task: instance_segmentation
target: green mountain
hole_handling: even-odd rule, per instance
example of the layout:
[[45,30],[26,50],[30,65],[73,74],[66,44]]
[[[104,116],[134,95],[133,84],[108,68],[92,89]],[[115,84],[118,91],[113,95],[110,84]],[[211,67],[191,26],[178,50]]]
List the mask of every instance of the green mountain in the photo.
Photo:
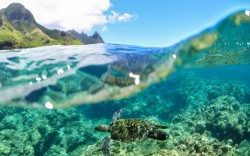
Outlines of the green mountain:
[[91,36],[86,35],[84,32],[80,33],[79,33],[74,30],[73,30],[66,31],[69,33],[74,37],[81,41],[82,42],[86,44],[100,43],[104,43],[104,42],[99,33],[97,32],[93,32],[95,33]]
[[[12,3],[6,8],[0,10],[0,49],[6,49],[25,48],[42,46],[49,45],[73,45],[90,44],[78,39],[72,35],[68,32],[56,30],[51,30],[44,27],[36,22],[31,12],[25,8],[22,4],[16,3]],[[98,43],[101,41],[94,39],[92,43]],[[92,35],[91,37],[86,36],[86,37],[92,39]]]

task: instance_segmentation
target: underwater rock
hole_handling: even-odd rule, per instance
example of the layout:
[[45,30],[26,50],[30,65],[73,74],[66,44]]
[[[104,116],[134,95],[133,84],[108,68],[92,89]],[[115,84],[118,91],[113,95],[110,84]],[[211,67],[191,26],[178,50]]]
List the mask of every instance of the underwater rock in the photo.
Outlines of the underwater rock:
[[64,133],[59,135],[62,137],[62,140],[60,144],[64,144],[64,145],[66,148],[67,153],[70,153],[80,147],[81,149],[81,145],[84,145],[88,143],[88,144],[96,142],[97,140],[91,133],[86,131],[86,125],[81,122],[78,121],[70,123],[63,129],[62,133]]
[[246,86],[241,84],[229,83],[227,84],[226,84],[224,88],[225,88],[226,92],[227,95],[234,96],[238,102],[239,101],[241,103],[250,103],[250,89]]
[[211,100],[215,100],[217,98],[221,96],[231,96],[235,97],[238,102],[243,103],[250,103],[250,90],[247,86],[242,84],[238,82],[231,82],[223,83],[218,80],[209,80],[205,79],[193,74],[194,75],[190,74],[186,76],[181,81],[181,82],[179,86],[177,86],[177,90],[176,94],[178,95],[177,98],[181,101],[183,106],[192,106],[196,107],[204,104],[208,104]]
[[44,109],[30,109],[15,107],[1,107],[4,117],[0,122],[0,141],[1,139],[0,148],[0,155],[49,155],[78,155],[83,152],[87,145],[96,142],[96,136],[91,134],[92,128],[91,123],[83,118],[76,110],[71,108],[69,109],[46,110]]
[[150,156],[179,156],[178,152],[175,150],[169,150],[163,149],[153,154],[148,155]]
[[[198,110],[192,111],[188,111],[182,114],[182,120],[180,120],[176,117],[174,118],[173,123],[179,125],[177,124],[182,124],[188,130],[191,132],[194,130],[194,132],[202,134],[211,133],[212,137],[216,138],[221,141],[226,141],[230,139],[232,140],[233,144],[238,144],[246,138],[249,134],[247,126],[248,119],[246,114],[247,110],[243,108],[235,98],[231,96],[221,96],[216,99],[211,103],[207,105],[201,106]],[[191,128],[194,127],[194,129]]]
[[0,123],[1,121],[5,116],[5,111],[2,109],[1,108],[0,106]]
[[225,95],[224,90],[221,86],[220,87],[217,83],[216,85],[211,85],[207,86],[207,97],[209,100],[216,99],[218,97],[223,95],[224,93]]
[[65,148],[63,147],[58,146],[56,145],[52,145],[45,154],[45,156],[60,156],[58,155],[63,156],[67,156],[70,154],[67,153]]
[[22,126],[22,122],[23,122],[21,117],[19,116],[21,115],[16,114],[12,116],[5,116],[2,120],[0,124],[0,130],[3,129],[17,129],[15,130],[19,129],[19,126]]
[[[157,141],[153,140],[144,140],[146,139],[138,141],[137,141],[129,143],[126,143],[118,141],[110,140],[110,155],[136,155],[149,155],[153,152],[158,152],[156,151],[160,150],[159,144]],[[84,153],[80,156],[94,156],[92,155],[99,156],[103,156],[103,153],[101,149],[100,150],[101,145],[101,141],[100,141],[95,144],[88,146],[88,147]]]
[[250,147],[249,149],[250,145],[250,141],[248,140],[249,141],[245,140],[241,142],[237,148],[239,152],[239,155],[244,155],[245,156],[250,155]]
[[204,122],[202,123],[198,123],[195,127],[195,132],[200,133],[198,134],[203,134],[206,129],[205,123]]
[[246,136],[244,135],[246,134],[245,130],[247,125],[246,124],[248,120],[244,112],[243,108],[239,109],[238,107],[239,105],[235,98],[233,97],[228,96],[224,96],[217,98],[214,102],[214,107],[210,106],[211,107],[206,108],[208,112],[211,112],[210,116],[208,113],[206,114],[210,120],[206,121],[207,129],[213,133],[211,134],[220,140],[225,140],[232,139],[234,144],[236,143],[240,143]]
[[197,133],[194,133],[194,134],[188,137],[188,138],[184,140],[183,144],[178,145],[177,147],[178,151],[179,149],[180,155],[212,155],[216,156],[220,155],[224,155],[228,154],[229,155],[235,153],[235,149],[232,146],[222,143],[215,139],[210,139],[205,136],[201,135]]
[[13,155],[34,155],[34,148],[29,140],[29,137],[27,133],[23,132],[19,132],[15,130],[11,129],[0,130],[0,141],[1,139],[0,148],[0,155],[4,156]]

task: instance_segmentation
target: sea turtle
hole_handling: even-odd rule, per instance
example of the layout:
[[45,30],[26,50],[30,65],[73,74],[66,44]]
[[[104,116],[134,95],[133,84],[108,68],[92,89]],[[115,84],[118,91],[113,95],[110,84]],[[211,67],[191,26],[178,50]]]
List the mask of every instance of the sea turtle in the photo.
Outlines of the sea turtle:
[[130,142],[138,140],[146,137],[162,141],[167,139],[166,133],[158,129],[164,129],[168,128],[167,126],[157,125],[145,120],[141,119],[131,119],[133,118],[125,119],[120,119],[122,112],[123,114],[124,108],[123,108],[115,112],[113,116],[111,125],[100,125],[96,127],[95,126],[95,130],[102,132],[108,132],[112,135],[105,137],[102,141],[102,149],[105,156],[109,156],[109,145],[110,139],[116,140],[124,142]]

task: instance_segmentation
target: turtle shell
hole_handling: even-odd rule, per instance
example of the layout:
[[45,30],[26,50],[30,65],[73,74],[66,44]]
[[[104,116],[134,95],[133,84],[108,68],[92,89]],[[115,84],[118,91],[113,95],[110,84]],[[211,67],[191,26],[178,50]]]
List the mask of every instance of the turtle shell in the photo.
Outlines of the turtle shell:
[[116,122],[111,124],[110,127],[111,139],[126,142],[134,141],[145,137],[148,135],[148,132],[152,131],[159,128],[154,124],[152,123],[151,122],[140,119],[121,119]]

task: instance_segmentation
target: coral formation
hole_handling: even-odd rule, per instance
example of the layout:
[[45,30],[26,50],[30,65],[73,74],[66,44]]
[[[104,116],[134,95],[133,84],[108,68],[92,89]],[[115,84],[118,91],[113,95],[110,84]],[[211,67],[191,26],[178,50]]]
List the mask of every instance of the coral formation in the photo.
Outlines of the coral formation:
[[93,143],[98,139],[93,135],[91,133],[91,126],[75,109],[55,110],[40,110],[20,108],[5,107],[1,107],[1,114],[4,114],[6,116],[0,118],[0,137],[1,141],[0,148],[0,155],[67,155],[77,153],[82,152],[87,144]]

